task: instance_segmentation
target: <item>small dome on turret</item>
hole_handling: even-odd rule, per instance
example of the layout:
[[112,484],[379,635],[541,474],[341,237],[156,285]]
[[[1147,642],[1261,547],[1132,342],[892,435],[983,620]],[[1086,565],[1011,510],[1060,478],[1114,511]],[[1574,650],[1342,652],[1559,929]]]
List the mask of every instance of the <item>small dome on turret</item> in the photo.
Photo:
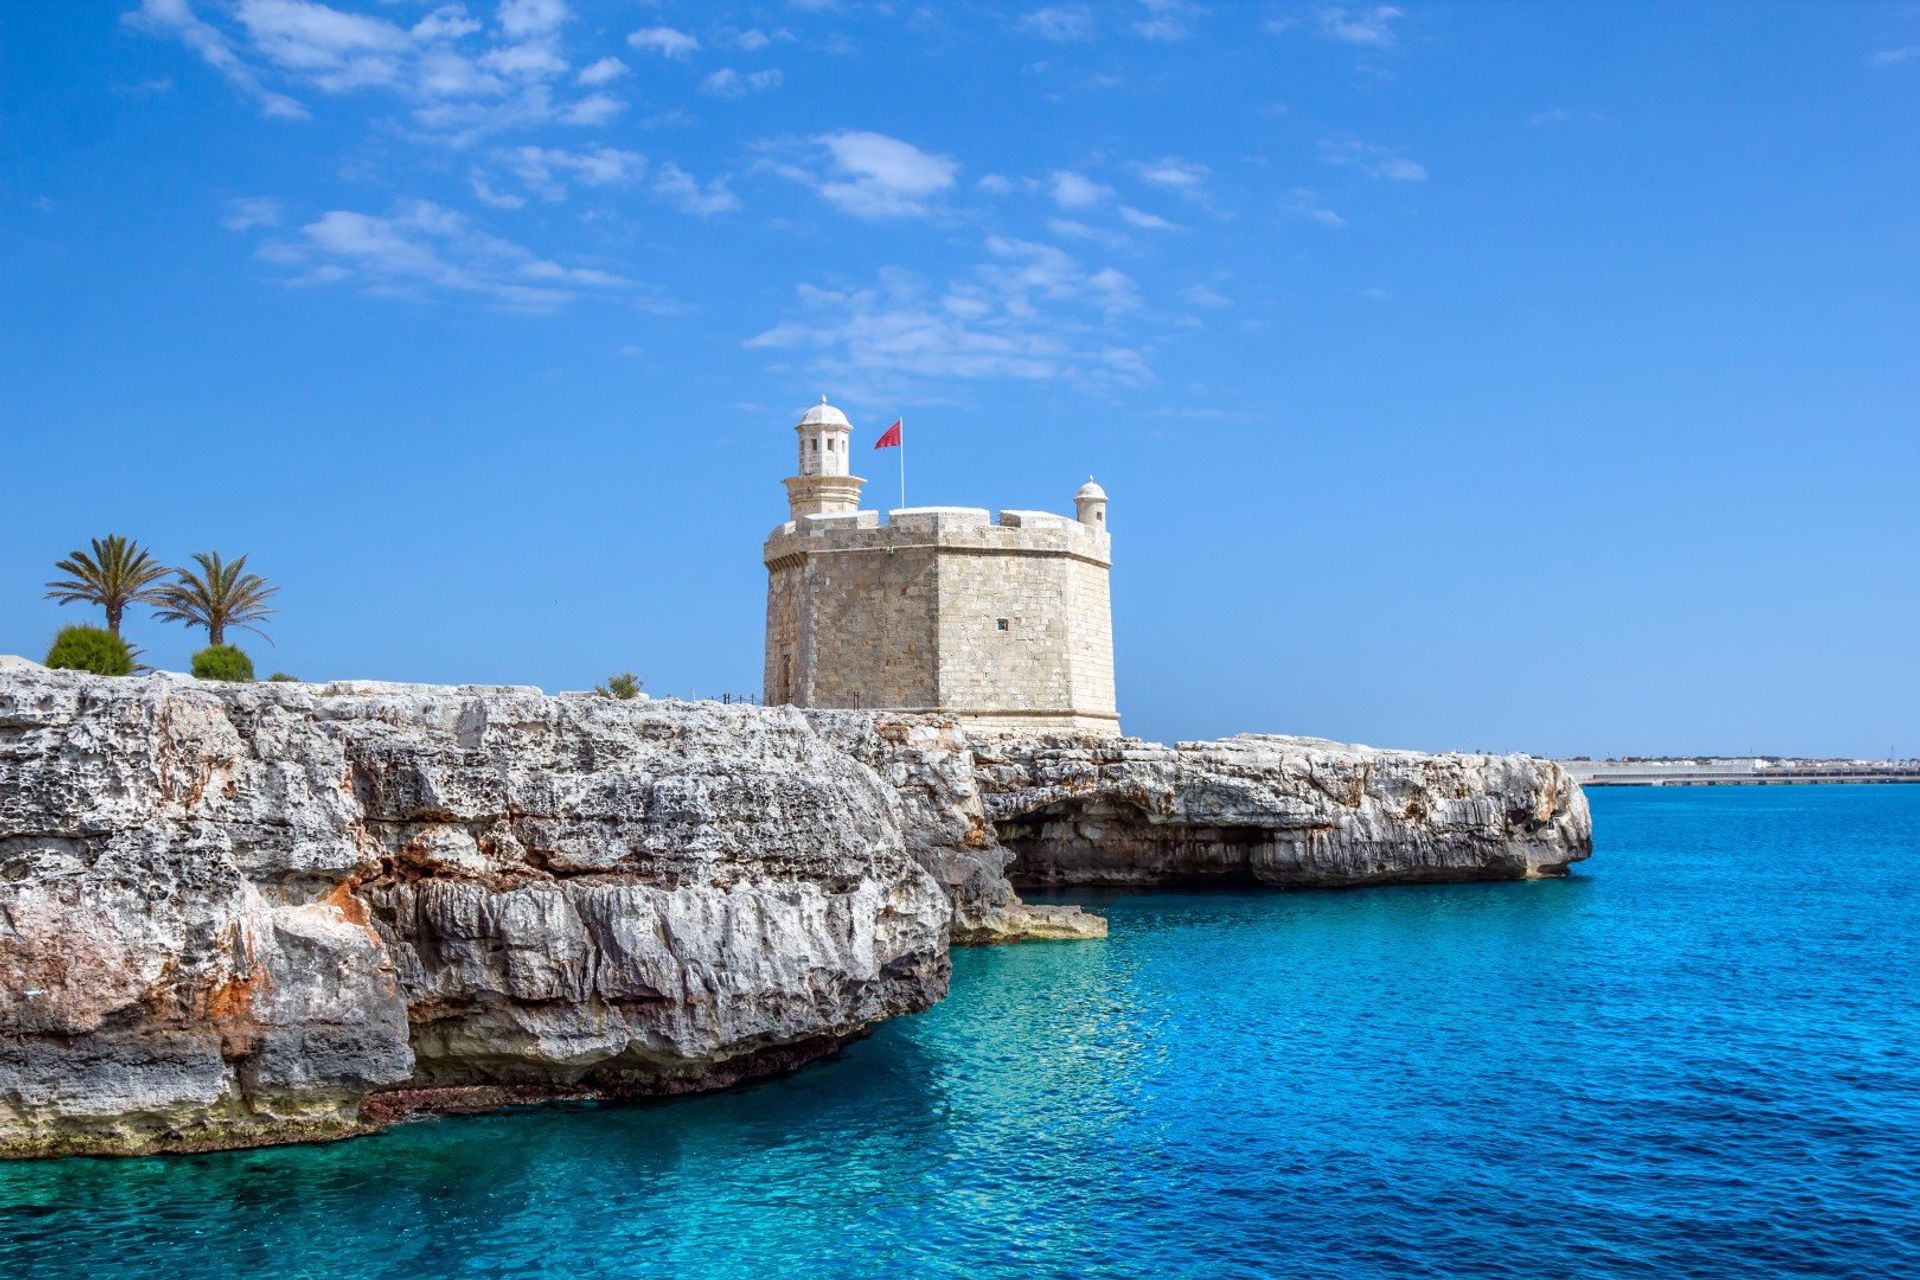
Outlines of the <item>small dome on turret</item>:
[[1108,496],[1103,488],[1094,481],[1091,475],[1087,482],[1081,486],[1075,495],[1076,501],[1086,499],[1106,500]]
[[850,427],[850,422],[840,410],[828,403],[824,393],[818,405],[809,408],[796,425],[800,427],[817,426]]

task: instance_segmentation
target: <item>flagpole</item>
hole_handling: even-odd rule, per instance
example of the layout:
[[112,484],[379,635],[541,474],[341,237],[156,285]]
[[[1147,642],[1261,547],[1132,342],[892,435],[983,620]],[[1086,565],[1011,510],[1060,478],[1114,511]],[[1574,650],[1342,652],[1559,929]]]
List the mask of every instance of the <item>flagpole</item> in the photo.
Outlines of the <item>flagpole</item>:
[[900,477],[901,507],[906,508],[905,467],[904,420],[903,414],[900,420],[901,426],[900,459]]

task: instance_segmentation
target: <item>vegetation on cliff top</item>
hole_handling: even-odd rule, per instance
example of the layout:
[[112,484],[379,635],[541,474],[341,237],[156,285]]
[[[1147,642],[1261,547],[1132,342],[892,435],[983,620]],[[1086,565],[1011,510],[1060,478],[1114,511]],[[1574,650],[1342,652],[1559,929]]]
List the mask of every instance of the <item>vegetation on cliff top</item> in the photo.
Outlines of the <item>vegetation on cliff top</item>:
[[104,676],[124,676],[132,673],[135,664],[132,652],[124,639],[110,629],[77,625],[67,627],[60,631],[48,653],[44,664],[49,668],[85,671]]

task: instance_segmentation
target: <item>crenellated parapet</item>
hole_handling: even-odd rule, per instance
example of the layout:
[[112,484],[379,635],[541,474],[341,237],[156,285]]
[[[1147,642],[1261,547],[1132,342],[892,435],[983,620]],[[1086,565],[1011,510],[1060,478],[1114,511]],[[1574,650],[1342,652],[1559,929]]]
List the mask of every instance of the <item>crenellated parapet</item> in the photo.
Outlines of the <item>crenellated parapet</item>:
[[961,507],[923,507],[892,510],[883,524],[879,510],[865,510],[806,516],[785,522],[769,535],[763,556],[769,566],[790,556],[868,550],[894,552],[929,545],[963,554],[970,550],[988,554],[1067,556],[1105,568],[1111,568],[1111,540],[1106,531],[1059,514],[1026,510],[1001,510],[996,519],[988,509]]

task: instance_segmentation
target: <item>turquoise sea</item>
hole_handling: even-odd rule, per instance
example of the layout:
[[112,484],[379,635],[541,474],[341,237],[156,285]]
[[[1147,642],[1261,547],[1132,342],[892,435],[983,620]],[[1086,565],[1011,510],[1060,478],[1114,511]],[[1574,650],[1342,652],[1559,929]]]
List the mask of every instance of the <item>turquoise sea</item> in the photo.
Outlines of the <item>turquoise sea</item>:
[[1567,881],[1324,892],[1077,896],[1111,916],[1110,940],[959,952],[952,997],[930,1013],[886,1026],[835,1061],[768,1086],[652,1107],[548,1109],[425,1123],[334,1146],[130,1161],[80,1160],[0,1165],[0,1277],[869,1276],[1920,1276],[1920,787],[1594,790],[1597,854]]

